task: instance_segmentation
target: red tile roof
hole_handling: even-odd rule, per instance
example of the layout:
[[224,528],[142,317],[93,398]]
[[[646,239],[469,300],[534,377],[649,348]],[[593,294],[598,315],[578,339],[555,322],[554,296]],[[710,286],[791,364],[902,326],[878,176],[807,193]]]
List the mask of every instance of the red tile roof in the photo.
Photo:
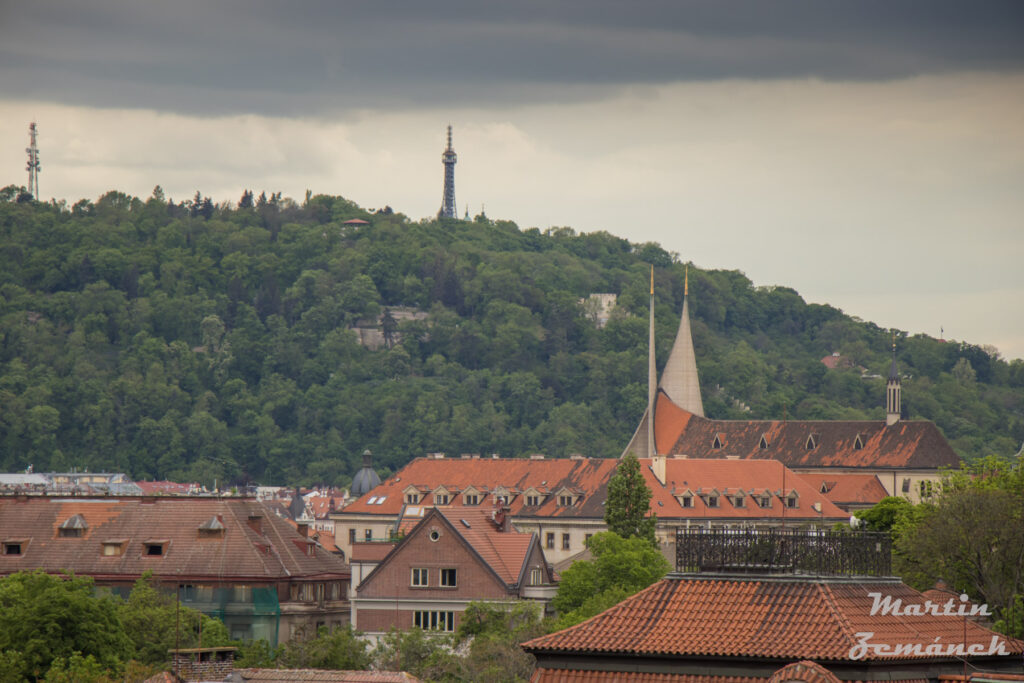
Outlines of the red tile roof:
[[439,512],[465,541],[495,572],[507,585],[517,584],[535,540],[534,534],[520,532],[510,527],[502,532],[492,519],[491,512],[477,509],[437,508]]
[[531,679],[531,683],[765,683],[768,679],[759,677],[686,674],[581,670],[538,668]]
[[[646,484],[652,490],[651,509],[660,519],[682,518],[699,520],[707,518],[725,518],[749,521],[760,519],[790,519],[846,521],[850,515],[840,509],[804,479],[776,460],[759,460],[753,461],[665,458],[665,485],[661,484],[651,469],[652,459],[640,459]],[[719,492],[718,508],[709,508],[697,493],[713,491]],[[777,495],[784,491],[797,493],[798,508],[784,508],[784,501]],[[771,508],[762,508],[751,494],[766,493],[770,494]],[[677,497],[692,491],[692,507],[684,508]],[[733,499],[741,490],[745,505],[737,507]],[[815,503],[820,505],[821,513],[814,509]]]
[[[508,503],[514,516],[603,518],[603,502],[606,497],[607,482],[619,463],[614,459],[490,459],[486,458],[452,459],[416,458],[394,475],[344,508],[345,513],[379,514],[391,517],[397,516],[404,506],[405,490],[411,486],[424,493],[442,486],[451,494],[449,505],[469,509],[481,507],[489,510],[499,487],[508,489]],[[582,493],[582,500],[572,506],[559,506],[556,494],[563,487]],[[473,486],[481,497],[479,505],[465,506],[462,493]],[[544,498],[539,506],[527,506],[524,493],[532,487]],[[433,495],[428,494],[419,501],[425,505],[433,505]]]
[[366,683],[418,683],[422,680],[405,672],[377,671],[356,671],[301,669],[236,669],[228,681],[257,681],[261,683]]
[[[733,455],[745,459],[778,459],[791,468],[813,467],[920,468],[958,467],[960,460],[934,423],[926,421],[901,421],[891,426],[882,421],[821,421],[713,420],[691,414],[675,405],[661,392],[658,397],[655,429],[659,452],[687,455],[692,458],[719,458]],[[716,435],[721,443],[721,448],[713,448]],[[761,448],[762,436],[768,447]]]
[[[29,496],[24,498],[0,497],[0,535],[5,539],[28,539],[21,555],[0,555],[0,575],[22,570],[42,569],[52,574],[71,569],[77,574],[114,579],[134,580],[146,570],[162,576],[274,580],[287,577],[348,576],[348,567],[339,558],[314,545],[311,553],[306,551],[308,540],[254,499],[189,497],[115,498],[86,499]],[[58,528],[74,515],[81,515],[88,527],[82,537],[63,537]],[[146,542],[167,542],[162,556],[146,556]],[[123,549],[120,555],[103,556],[104,543],[121,542]],[[216,520],[225,530],[201,532],[200,526]]]
[[840,473],[818,474],[805,473],[800,475],[816,491],[824,491],[824,496],[837,505],[874,505],[889,495],[881,482],[875,474],[850,474]]
[[[857,633],[872,632],[869,643],[883,645],[918,645],[924,647],[937,642],[949,646],[963,643],[974,644],[983,645],[987,650],[995,633],[955,616],[898,616],[891,614],[871,614],[873,600],[869,593],[875,592],[901,599],[904,604],[924,604],[923,595],[899,582],[794,581],[752,579],[748,580],[668,577],[579,625],[523,643],[526,650],[536,652],[608,653],[679,656],[756,657],[826,661],[851,659],[851,650],[863,639]],[[869,649],[864,658],[868,660],[899,660],[929,658],[925,655],[880,655]],[[998,636],[1008,653],[1024,653],[1024,642]]]

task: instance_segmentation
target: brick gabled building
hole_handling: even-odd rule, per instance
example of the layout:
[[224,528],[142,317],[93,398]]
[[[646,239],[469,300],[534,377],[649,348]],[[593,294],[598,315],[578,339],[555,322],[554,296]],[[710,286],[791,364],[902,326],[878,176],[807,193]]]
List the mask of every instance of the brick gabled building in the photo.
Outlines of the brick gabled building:
[[[508,602],[531,598],[546,603],[555,593],[554,578],[536,535],[518,532],[512,527],[506,510],[433,508],[382,558],[354,589],[352,601],[352,624],[372,637],[382,635],[393,627],[402,630],[417,627],[427,630],[452,631],[457,628],[466,605],[472,601]],[[357,546],[356,557],[363,557]]]
[[337,626],[349,622],[348,595],[349,570],[346,564],[254,499],[173,496],[80,498],[37,496],[0,496],[0,575],[40,569],[53,575],[66,571],[93,578],[98,586],[125,595],[147,570],[168,590],[177,592],[183,603],[224,620],[233,638],[263,638],[272,643],[282,642],[304,631],[313,632],[318,625]]
[[596,681],[680,683],[743,683],[801,681],[900,681],[924,683],[961,673],[966,666],[971,672],[1024,673],[1024,642],[995,633],[958,614],[959,600],[950,600],[951,614],[945,614],[946,600],[929,608],[928,598],[889,575],[890,542],[887,534],[817,534],[749,531],[742,534],[680,532],[677,571],[623,602],[578,625],[522,644],[538,661],[533,683]]

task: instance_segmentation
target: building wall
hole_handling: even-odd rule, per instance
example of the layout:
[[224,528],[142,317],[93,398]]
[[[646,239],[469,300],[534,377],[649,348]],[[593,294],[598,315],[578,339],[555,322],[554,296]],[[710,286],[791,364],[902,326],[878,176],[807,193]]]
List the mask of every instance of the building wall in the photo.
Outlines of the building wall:
[[[470,595],[474,599],[498,599],[508,597],[507,589],[465,546],[461,540],[440,522],[426,528],[420,527],[405,542],[390,560],[378,566],[377,573],[361,584],[356,593],[357,598],[388,598],[422,600],[442,600]],[[412,587],[412,568],[426,568],[428,573],[428,587]],[[456,569],[456,588],[440,587],[441,569]],[[435,541],[430,540],[430,532],[436,532],[439,538]]]

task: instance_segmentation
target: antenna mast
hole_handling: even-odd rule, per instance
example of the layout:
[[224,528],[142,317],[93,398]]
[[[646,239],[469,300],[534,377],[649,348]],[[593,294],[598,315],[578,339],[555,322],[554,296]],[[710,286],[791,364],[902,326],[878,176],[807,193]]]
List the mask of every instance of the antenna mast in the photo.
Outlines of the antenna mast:
[[28,186],[27,190],[37,201],[39,198],[39,181],[38,177],[40,168],[39,153],[37,145],[37,124],[33,121],[29,125],[30,145],[26,150],[28,154],[28,161],[26,170],[28,171]]
[[457,218],[457,211],[455,197],[455,190],[454,171],[457,160],[457,156],[452,146],[452,126],[449,125],[447,131],[447,147],[442,155],[442,162],[444,166],[444,185],[443,202],[438,216],[444,218]]

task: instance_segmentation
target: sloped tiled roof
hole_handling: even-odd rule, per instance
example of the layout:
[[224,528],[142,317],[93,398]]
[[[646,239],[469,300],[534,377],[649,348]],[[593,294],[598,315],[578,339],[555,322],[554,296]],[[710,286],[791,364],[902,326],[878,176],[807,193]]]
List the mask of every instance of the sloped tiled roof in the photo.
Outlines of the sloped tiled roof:
[[[404,492],[410,485],[420,490],[432,491],[442,486],[454,494],[448,505],[463,507],[462,491],[471,486],[486,494],[478,506],[463,506],[469,509],[482,506],[489,510],[494,490],[503,485],[509,490],[509,505],[514,516],[603,518],[602,503],[606,497],[607,483],[619,462],[614,459],[580,458],[574,459],[493,459],[489,458],[451,459],[417,458],[376,487],[344,508],[344,512],[397,516],[404,505]],[[583,500],[572,506],[559,506],[554,492],[564,487],[583,491]],[[526,506],[523,493],[532,486],[546,494],[539,506]],[[429,493],[423,503],[432,504]]]
[[538,668],[531,679],[531,683],[765,683],[768,679],[757,677],[739,676],[660,673],[632,671],[628,672]]
[[873,505],[889,495],[881,482],[875,474],[853,474],[839,473],[819,474],[805,473],[799,475],[810,484],[813,490],[820,492],[825,489],[824,496],[837,505],[852,504]]
[[[792,468],[809,467],[922,468],[957,467],[961,461],[933,422],[925,421],[901,421],[889,426],[885,421],[713,420],[691,414],[674,405],[664,394],[659,394],[655,427],[659,452],[687,455],[692,458],[718,458],[728,455],[748,459],[777,459]],[[720,450],[712,447],[717,434],[724,443]],[[812,435],[816,445],[808,449],[808,440]],[[762,436],[767,441],[767,448],[760,448]],[[862,446],[855,447],[859,435]]]
[[[665,485],[656,478],[651,468],[652,459],[640,459],[645,482],[652,492],[651,509],[660,519],[679,518],[703,519],[708,518],[727,518],[748,521],[767,519],[846,520],[849,516],[805,480],[776,460],[759,460],[755,461],[665,458]],[[709,508],[700,496],[694,495],[691,501],[692,507],[684,508],[677,497],[689,490],[695,493],[716,490],[720,495],[717,508]],[[788,492],[795,491],[798,498],[798,508],[785,508],[777,493]],[[771,508],[762,508],[750,494],[766,491],[771,494]],[[738,508],[726,494],[735,495],[741,488],[744,493],[744,505]],[[814,503],[820,504],[821,513],[814,509]]]
[[322,670],[310,669],[235,669],[228,681],[272,683],[419,683],[421,679],[405,672],[371,671]]
[[[348,576],[348,567],[338,557],[314,546],[311,555],[307,550],[308,540],[254,499],[189,497],[119,498],[88,499],[28,496],[20,498],[0,496],[0,537],[27,539],[20,555],[0,555],[0,574],[39,568],[54,574],[68,569],[79,575],[133,579],[150,569],[157,576],[266,579],[295,578],[329,575]],[[89,525],[82,537],[64,537],[58,531],[61,523],[77,514]],[[123,552],[115,557],[102,555],[104,542],[123,543]],[[166,543],[162,557],[145,555],[146,542]],[[225,529],[209,529],[213,519]]]
[[495,572],[508,585],[516,584],[529,555],[533,540],[533,534],[520,532],[511,527],[502,532],[491,519],[491,513],[486,510],[446,508],[441,507],[438,511],[467,543]]
[[[891,645],[978,644],[988,649],[994,633],[956,616],[897,616],[890,614],[871,615],[871,591],[902,599],[904,604],[924,604],[923,595],[899,582],[827,582],[669,577],[579,625],[523,643],[525,650],[535,652],[602,653],[683,656],[756,657],[796,660],[835,661],[850,660],[851,649],[861,641],[856,633],[873,632],[870,643]],[[869,649],[865,660],[896,660],[929,658],[924,655],[881,656]],[[1024,653],[1024,641],[1001,638],[1008,653]]]

